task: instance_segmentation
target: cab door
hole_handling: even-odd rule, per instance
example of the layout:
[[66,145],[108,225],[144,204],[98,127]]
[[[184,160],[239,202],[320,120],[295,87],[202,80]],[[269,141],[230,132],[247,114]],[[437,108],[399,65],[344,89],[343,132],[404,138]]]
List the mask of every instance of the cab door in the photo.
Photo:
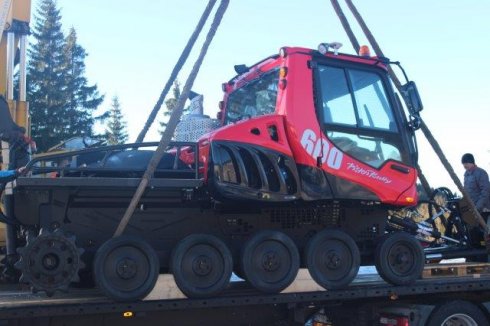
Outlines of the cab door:
[[[336,198],[368,198],[377,199],[387,203],[399,203],[413,200],[416,178],[414,157],[410,153],[410,145],[403,133],[408,131],[405,115],[396,104],[393,91],[387,77],[386,71],[378,67],[333,60],[323,60],[315,65],[314,74],[315,103],[317,116],[324,136],[329,144],[339,153],[336,157],[337,164],[332,165],[326,164],[322,167],[328,172],[330,182]],[[402,198],[407,191],[411,194],[406,198]]]

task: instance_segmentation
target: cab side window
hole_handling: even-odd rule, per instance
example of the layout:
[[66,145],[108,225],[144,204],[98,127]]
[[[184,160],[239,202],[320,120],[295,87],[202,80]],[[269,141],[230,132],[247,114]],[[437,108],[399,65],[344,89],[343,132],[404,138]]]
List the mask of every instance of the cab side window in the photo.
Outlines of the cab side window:
[[355,102],[358,110],[360,127],[393,131],[397,131],[395,121],[380,78],[377,74],[356,70],[348,70],[349,75],[352,85]]
[[324,67],[323,71],[320,67],[321,77],[322,75],[321,82],[323,98],[323,111],[324,123],[331,124],[340,124],[354,126],[357,124],[352,99],[345,76],[344,70],[339,68],[329,67]]
[[242,120],[249,119],[255,117],[274,113],[276,105],[279,77],[277,68],[253,80],[230,94],[227,101],[225,124],[230,124]]
[[391,159],[401,161],[400,145],[397,133],[397,127],[392,109],[387,97],[381,77],[375,72],[335,66],[319,65],[317,82],[320,88],[319,92],[320,96],[318,112],[320,119],[323,123],[324,133],[339,149],[358,160],[376,168],[381,167],[385,161]]

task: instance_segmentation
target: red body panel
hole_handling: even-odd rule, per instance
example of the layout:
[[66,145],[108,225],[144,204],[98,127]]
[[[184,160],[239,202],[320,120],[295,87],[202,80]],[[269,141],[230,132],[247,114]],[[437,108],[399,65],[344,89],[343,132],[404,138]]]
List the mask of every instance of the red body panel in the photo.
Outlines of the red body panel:
[[[359,185],[373,193],[384,203],[404,206],[413,204],[417,201],[416,186],[417,175],[415,169],[400,162],[389,160],[378,169],[372,167],[348,155],[335,146],[323,133],[315,112],[312,69],[308,68],[308,61],[312,59],[310,54],[312,50],[301,48],[287,48],[287,56],[268,59],[251,68],[249,72],[237,77],[231,82],[226,84],[225,95],[225,104],[229,94],[249,81],[259,77],[261,73],[276,67],[287,67],[287,71],[285,87],[278,87],[275,115],[262,116],[247,120],[231,125],[225,126],[204,137],[200,142],[200,152],[201,160],[204,164],[209,151],[208,142],[215,140],[227,140],[263,146],[282,153],[292,156],[297,164],[317,167],[317,158],[321,157],[321,168],[329,174]],[[355,56],[326,54],[337,59],[386,68],[375,59],[356,57]],[[272,141],[266,129],[271,125],[275,125],[278,131],[279,141]],[[403,168],[405,173],[392,168],[392,163]],[[259,134],[251,132],[255,128]]]
[[[315,166],[317,162],[315,157],[322,156],[322,168],[328,173],[358,184],[376,194],[382,202],[391,204],[406,205],[412,202],[400,197],[407,190],[411,195],[411,200],[415,200],[416,192],[408,190],[414,190],[417,177],[415,168],[404,166],[411,171],[407,174],[391,169],[389,161],[380,168],[376,169],[345,154],[331,142],[321,131],[321,127],[316,117],[313,95],[313,84],[312,71],[306,68],[310,57],[303,55],[291,53],[287,58],[288,76],[294,76],[294,78],[289,78],[287,86],[280,96],[282,100],[278,102],[278,113],[284,114],[286,122],[286,128],[291,148],[296,162],[300,164]],[[399,161],[397,165],[403,165]]]
[[208,135],[205,136],[198,140],[199,154],[199,166],[200,164],[199,172],[203,177],[203,178],[206,182],[208,177],[209,162],[208,162],[210,150],[210,145]]
[[[257,145],[265,147],[287,155],[292,157],[292,153],[288,142],[286,132],[284,126],[283,116],[279,115],[269,115],[254,118],[221,128],[221,129],[214,133],[212,140],[225,140],[234,141]],[[277,130],[278,141],[271,140],[268,130],[270,126],[275,126]]]

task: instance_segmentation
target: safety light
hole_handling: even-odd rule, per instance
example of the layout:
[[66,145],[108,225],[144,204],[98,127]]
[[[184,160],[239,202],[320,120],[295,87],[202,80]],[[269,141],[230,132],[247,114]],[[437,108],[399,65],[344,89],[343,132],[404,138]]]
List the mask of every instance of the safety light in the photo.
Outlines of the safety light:
[[134,316],[133,312],[129,311],[127,311],[123,313],[123,317],[126,318],[132,318]]
[[279,77],[281,78],[285,78],[287,75],[288,71],[287,67],[282,67],[281,69],[280,67],[279,73]]
[[368,46],[366,45],[362,45],[359,50],[359,56],[368,57],[370,57],[370,50]]
[[405,200],[407,203],[412,203],[416,200],[412,197],[406,197]]

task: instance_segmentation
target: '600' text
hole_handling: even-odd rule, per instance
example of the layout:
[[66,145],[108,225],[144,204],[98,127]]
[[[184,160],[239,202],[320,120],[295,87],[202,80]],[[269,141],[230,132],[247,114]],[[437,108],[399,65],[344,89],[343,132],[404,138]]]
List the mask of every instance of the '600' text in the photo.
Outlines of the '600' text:
[[343,158],[343,154],[340,150],[335,147],[330,147],[329,143],[326,139],[318,137],[314,131],[310,129],[306,129],[303,133],[301,139],[301,143],[306,152],[315,159],[321,156],[321,162],[327,164],[327,166],[333,169],[340,169],[342,162]]

